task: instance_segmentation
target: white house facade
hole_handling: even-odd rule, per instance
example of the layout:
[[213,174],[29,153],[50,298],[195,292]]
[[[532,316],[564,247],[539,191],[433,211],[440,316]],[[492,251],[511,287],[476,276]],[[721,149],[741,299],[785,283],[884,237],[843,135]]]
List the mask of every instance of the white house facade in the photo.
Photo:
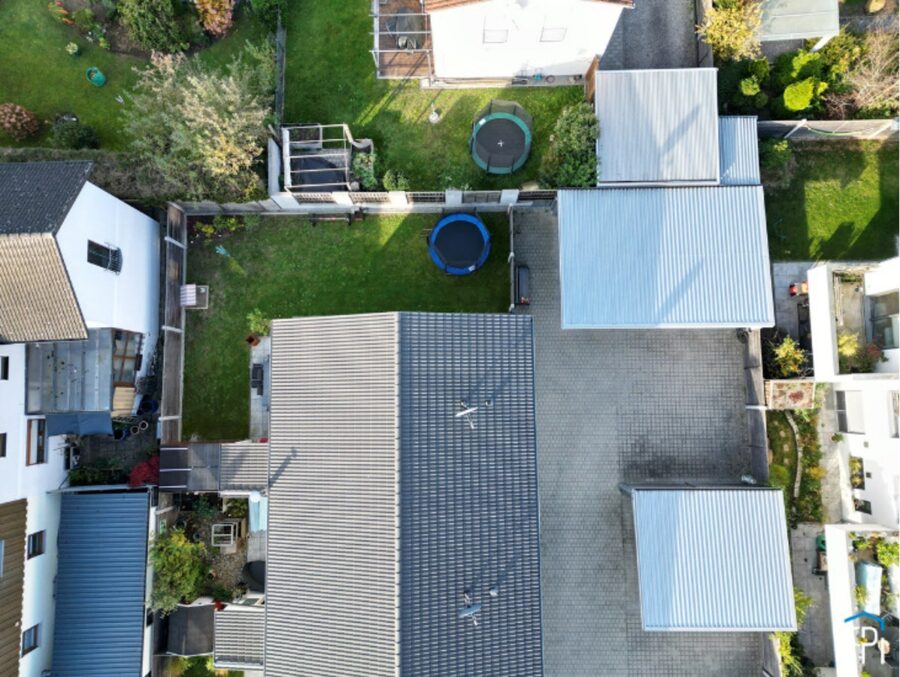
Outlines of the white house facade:
[[626,4],[588,0],[490,0],[482,2],[430,2],[426,0],[425,7],[430,16],[435,78],[454,79],[584,76],[594,57],[604,53]]
[[[894,258],[877,264],[855,265],[836,263],[822,263],[811,269],[808,274],[811,330],[815,381],[831,385],[837,428],[835,439],[840,453],[843,491],[842,518],[845,522],[876,524],[895,529],[900,520],[900,381],[900,314],[897,307],[900,294],[900,258]],[[877,347],[883,357],[874,361],[872,372],[860,373],[839,356],[839,344],[852,334],[857,334],[859,345]]]
[[[110,418],[117,383],[134,385],[148,371],[158,335],[159,264],[159,223],[87,181],[91,164],[66,162],[0,165],[0,256],[5,264],[0,275],[0,505],[27,500],[25,564],[20,625],[19,676],[38,677],[51,668],[54,630],[54,579],[57,573],[57,539],[60,522],[60,489],[66,482],[68,469],[77,461],[64,434],[51,434],[66,422],[57,418],[63,415],[99,414]],[[105,397],[93,398],[72,393],[91,388],[96,381]],[[67,365],[61,351],[86,361]],[[133,397],[125,401],[135,408],[139,401]],[[97,343],[97,331],[109,340]]]

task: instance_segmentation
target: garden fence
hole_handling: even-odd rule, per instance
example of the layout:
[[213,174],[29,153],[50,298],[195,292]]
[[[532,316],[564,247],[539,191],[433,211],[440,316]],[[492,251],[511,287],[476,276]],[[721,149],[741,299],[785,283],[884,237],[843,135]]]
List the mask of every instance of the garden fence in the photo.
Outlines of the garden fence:
[[789,138],[795,140],[880,139],[898,138],[898,118],[892,119],[858,120],[760,120],[757,125],[759,138]]

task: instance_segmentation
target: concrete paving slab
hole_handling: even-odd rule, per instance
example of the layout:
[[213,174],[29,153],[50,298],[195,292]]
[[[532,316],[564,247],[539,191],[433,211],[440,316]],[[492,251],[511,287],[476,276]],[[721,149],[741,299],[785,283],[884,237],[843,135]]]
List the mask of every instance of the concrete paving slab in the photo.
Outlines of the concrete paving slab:
[[736,483],[750,468],[744,382],[744,346],[734,330],[561,330],[560,319],[558,230],[555,217],[550,210],[516,213],[516,257],[531,270],[532,305],[521,310],[533,315],[535,326],[536,388],[540,495],[545,667],[547,677],[573,677],[607,675],[702,675],[759,676],[762,657],[762,633],[645,633],[641,628],[638,586],[630,505],[617,489],[620,482],[651,480],[683,480]]

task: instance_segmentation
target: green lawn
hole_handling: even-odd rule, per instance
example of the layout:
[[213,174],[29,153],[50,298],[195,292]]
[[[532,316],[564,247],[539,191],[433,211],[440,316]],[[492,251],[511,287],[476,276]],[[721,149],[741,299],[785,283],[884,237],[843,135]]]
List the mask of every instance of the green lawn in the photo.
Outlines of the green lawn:
[[[127,147],[127,140],[122,137],[121,104],[115,99],[130,90],[137,78],[134,68],[148,63],[145,59],[104,50],[80,36],[76,29],[56,21],[48,10],[46,0],[1,0],[0,5],[0,102],[15,102],[31,110],[41,119],[51,120],[61,112],[74,112],[83,122],[96,128],[104,149],[121,150]],[[235,28],[227,37],[200,53],[202,58],[213,63],[226,63],[244,44],[246,39],[259,39],[265,31],[249,16],[240,17]],[[98,66],[107,77],[107,83],[102,89],[91,85],[84,76],[88,66]],[[46,132],[21,144],[0,133],[0,146],[47,145]],[[65,52],[65,45],[72,40],[81,47],[81,55],[73,58]]]
[[[340,2],[290,2],[285,19],[287,34],[285,91],[285,122],[348,123],[355,138],[373,138],[380,163],[378,175],[391,168],[408,176],[415,190],[434,190],[448,187],[496,189],[503,187],[518,187],[524,182],[535,178],[556,117],[562,108],[583,98],[581,87],[443,90],[421,89],[418,81],[408,82],[377,80],[370,50],[372,46],[370,4],[365,0],[344,0]],[[530,160],[518,172],[509,176],[489,176],[475,165],[468,152],[468,139],[474,115],[494,97],[518,101],[535,119],[534,144]],[[426,121],[433,101],[444,118],[435,126]]]
[[898,148],[896,143],[823,141],[798,143],[794,145],[795,170],[790,184],[783,189],[766,191],[766,205],[770,247],[773,260],[833,259],[838,260],[880,260],[895,255],[895,241],[898,231]]
[[405,310],[467,312],[504,312],[508,306],[508,225],[504,215],[485,215],[485,223],[492,232],[493,250],[486,266],[470,277],[450,277],[440,272],[427,256],[426,235],[436,218],[428,214],[373,218],[349,225],[332,221],[312,226],[300,217],[275,217],[263,220],[262,224],[219,241],[230,253],[233,263],[216,253],[212,244],[195,244],[189,249],[188,280],[210,285],[210,310],[188,313],[184,383],[184,434],[209,439],[242,439],[248,435],[249,381],[249,353],[244,339],[248,332],[247,314],[257,307],[269,318]]

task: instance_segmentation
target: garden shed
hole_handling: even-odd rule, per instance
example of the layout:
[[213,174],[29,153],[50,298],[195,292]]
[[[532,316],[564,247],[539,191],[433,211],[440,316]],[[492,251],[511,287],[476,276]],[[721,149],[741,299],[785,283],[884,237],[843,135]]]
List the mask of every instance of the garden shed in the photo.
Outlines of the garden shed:
[[840,31],[838,0],[762,0],[762,24],[760,30],[760,40],[764,42],[787,40],[797,40],[819,38],[819,42],[812,50],[817,51]]
[[644,631],[792,631],[796,629],[796,618],[784,503],[782,490],[756,487],[622,486],[623,492],[631,497],[640,592],[641,620]]

